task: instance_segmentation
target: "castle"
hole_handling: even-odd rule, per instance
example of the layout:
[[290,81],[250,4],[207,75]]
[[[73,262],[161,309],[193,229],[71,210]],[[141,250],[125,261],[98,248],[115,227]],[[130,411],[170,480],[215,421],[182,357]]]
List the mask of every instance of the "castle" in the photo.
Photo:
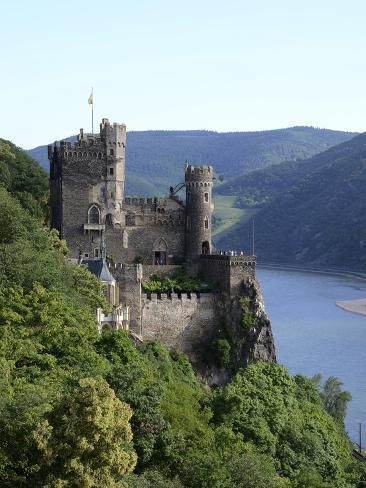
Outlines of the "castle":
[[[225,320],[236,320],[234,309],[250,280],[255,281],[255,256],[232,256],[214,252],[211,235],[213,204],[212,200],[213,168],[208,165],[185,165],[185,183],[170,189],[170,194],[164,198],[150,197],[130,197],[125,195],[125,166],[126,128],[124,124],[111,123],[103,118],[99,134],[85,134],[82,128],[75,143],[64,141],[49,146],[51,209],[51,224],[67,242],[71,259],[86,264],[107,287],[108,298],[113,308],[112,314],[105,317],[101,311],[98,318],[101,328],[128,328],[142,338],[161,340],[169,345],[182,349],[195,358]],[[143,282],[156,274],[165,277],[171,277],[183,264],[188,275],[199,276],[211,291],[210,293],[188,294],[147,294],[143,292]],[[185,187],[186,198],[184,203],[177,195],[177,191]],[[105,258],[105,248],[108,252],[108,267]]]

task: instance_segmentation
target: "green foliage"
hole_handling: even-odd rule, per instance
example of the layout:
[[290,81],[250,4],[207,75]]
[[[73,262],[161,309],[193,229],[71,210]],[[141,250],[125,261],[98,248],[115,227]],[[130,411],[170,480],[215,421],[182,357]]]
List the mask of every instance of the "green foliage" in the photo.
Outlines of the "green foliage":
[[130,407],[116,398],[115,393],[102,378],[85,378],[78,381],[77,387],[69,394],[48,414],[46,419],[37,426],[33,433],[35,444],[39,452],[40,470],[36,475],[36,483],[42,482],[47,486],[82,486],[88,488],[104,486],[118,486],[116,480],[121,476],[132,471],[136,463],[136,457],[132,445],[132,434],[129,422],[132,414]]
[[241,326],[243,330],[248,331],[255,326],[256,322],[256,318],[254,314],[250,309],[251,303],[251,299],[248,297],[240,297],[239,301],[241,305],[242,309]]
[[[311,469],[317,471],[323,481],[331,483],[333,487],[347,486],[346,468],[351,463],[350,448],[347,438],[337,424],[324,410],[310,385],[310,381],[295,381],[282,366],[261,363],[247,367],[238,373],[227,387],[216,391],[214,405],[215,423],[223,423],[243,435],[245,439],[254,443],[260,451],[274,458],[277,469],[285,476],[295,480],[303,469]],[[305,394],[298,389],[305,384]]]
[[221,367],[228,367],[230,363],[231,357],[231,346],[228,340],[226,339],[218,339],[215,344],[215,352],[216,352],[215,356],[217,359],[218,365]]
[[156,293],[168,293],[172,292],[179,293],[185,293],[198,292],[202,290],[202,284],[197,278],[191,277],[186,274],[181,270],[175,273],[171,278],[167,278],[161,277],[156,274],[152,276],[149,280],[145,280],[142,284],[143,289],[145,292]]
[[25,209],[35,217],[43,221],[45,213],[48,197],[48,181],[46,172],[33,160],[23,151],[18,148],[8,141],[0,139],[0,185],[14,195]]
[[151,470],[147,470],[140,475],[133,474],[123,477],[123,481],[127,484],[128,488],[184,488],[184,487],[179,480],[178,477],[172,480],[169,479],[157,471]]
[[59,232],[55,229],[51,229],[48,236],[49,248],[51,250],[56,251],[60,253],[64,256],[67,256],[69,251],[68,250],[67,245],[65,240],[59,238]]
[[347,405],[352,398],[350,392],[341,390],[342,384],[337,377],[329,377],[321,386],[321,375],[316,375],[313,379],[314,384],[317,386],[326,411],[338,422],[339,422],[343,427],[347,409]]

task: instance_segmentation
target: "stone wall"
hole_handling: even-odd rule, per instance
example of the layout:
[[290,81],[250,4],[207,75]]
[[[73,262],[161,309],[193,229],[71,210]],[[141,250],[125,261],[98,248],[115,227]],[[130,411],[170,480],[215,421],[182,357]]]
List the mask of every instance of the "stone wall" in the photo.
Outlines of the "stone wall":
[[145,293],[142,298],[142,335],[144,339],[151,340],[160,340],[165,344],[183,351],[188,355],[193,363],[202,361],[211,341],[212,341],[218,326],[219,322],[216,310],[216,298],[214,294],[206,293],[199,296],[195,294],[188,295],[183,293],[180,297],[174,293],[170,298],[163,294],[159,297],[155,294],[151,294],[150,299]]
[[215,288],[232,296],[239,295],[242,283],[249,278],[255,278],[256,256],[232,256],[226,255],[214,254],[212,255],[204,255],[200,257],[200,275],[203,280]]

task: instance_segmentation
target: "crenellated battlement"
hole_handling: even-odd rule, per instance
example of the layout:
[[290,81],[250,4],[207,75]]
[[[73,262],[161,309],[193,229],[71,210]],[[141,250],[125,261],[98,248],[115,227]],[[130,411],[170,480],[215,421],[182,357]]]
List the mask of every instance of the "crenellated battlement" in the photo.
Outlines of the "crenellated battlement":
[[100,134],[93,134],[87,133],[81,128],[76,141],[56,141],[52,144],[48,146],[48,156],[50,160],[57,156],[66,159],[104,159],[108,156],[112,155],[116,155],[125,148],[126,134],[126,124],[110,123],[108,119],[102,119],[100,126]]
[[172,293],[167,294],[161,293],[143,293],[142,296],[142,300],[146,303],[156,303],[159,301],[169,302],[172,304],[181,304],[187,302],[187,301],[191,303],[195,302],[200,303],[205,303],[208,301],[212,300],[212,293],[180,293],[182,294]]
[[203,182],[212,183],[213,175],[213,167],[209,165],[200,165],[198,166],[187,164],[185,168],[185,180],[186,184],[191,183]]

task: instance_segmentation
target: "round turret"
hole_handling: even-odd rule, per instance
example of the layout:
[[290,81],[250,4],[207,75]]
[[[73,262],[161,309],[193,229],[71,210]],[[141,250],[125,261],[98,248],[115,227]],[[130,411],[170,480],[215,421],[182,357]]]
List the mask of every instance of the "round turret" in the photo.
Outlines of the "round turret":
[[208,165],[195,166],[187,164],[185,170],[186,198],[186,258],[188,262],[202,254],[210,254],[212,245],[211,242],[211,233],[212,199],[213,167]]

